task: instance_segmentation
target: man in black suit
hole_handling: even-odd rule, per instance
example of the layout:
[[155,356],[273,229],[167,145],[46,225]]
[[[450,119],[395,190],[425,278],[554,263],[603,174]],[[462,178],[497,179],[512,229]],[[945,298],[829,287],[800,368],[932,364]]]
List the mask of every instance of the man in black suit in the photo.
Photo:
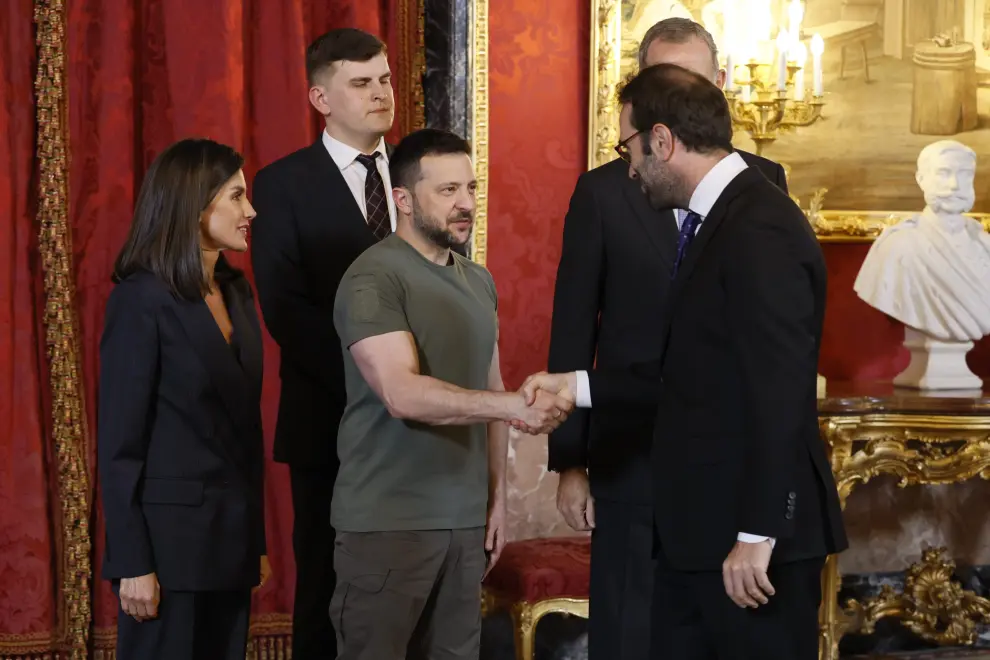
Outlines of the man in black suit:
[[817,657],[820,574],[826,556],[847,547],[837,493],[817,424],[816,370],[824,314],[826,274],[822,251],[800,208],[731,148],[731,119],[723,93],[702,76],[670,63],[646,68],[620,92],[620,153],[653,209],[687,208],[679,222],[666,305],[651,346],[636,366],[609,366],[563,375],[535,374],[523,387],[531,396],[538,387],[574,397],[579,408],[656,409],[652,461],[653,466],[655,573],[652,615],[651,657],[669,660],[704,658],[723,660],[811,660]]
[[[604,367],[626,366],[654,355],[677,244],[677,215],[684,211],[653,211],[634,180],[628,178],[628,164],[618,159],[584,174],[578,181],[564,225],[563,248],[556,281],[549,362],[552,373],[591,368],[594,363]],[[653,411],[576,411],[549,439],[549,469],[560,473],[557,505],[568,524],[577,531],[593,529],[589,653],[591,659],[643,660],[648,654],[653,565],[651,556],[652,534],[651,482],[648,457],[654,419]],[[662,62],[676,63],[722,85],[724,79],[713,38],[702,26],[688,19],[672,18],[657,23],[644,35],[639,54],[641,68]],[[741,157],[786,192],[785,174],[778,163],[741,151]]]
[[336,290],[346,269],[364,250],[395,231],[395,213],[388,167],[388,151],[383,137],[393,124],[394,107],[390,73],[384,44],[378,38],[356,29],[338,29],[321,36],[308,48],[306,58],[310,103],[324,117],[326,129],[316,142],[259,170],[254,182],[254,199],[258,215],[253,227],[252,260],[264,321],[281,350],[281,395],[274,447],[274,460],[289,464],[294,510],[293,546],[297,570],[293,623],[293,656],[295,660],[332,659],[336,657],[336,638],[329,616],[329,605],[336,581],[333,566],[334,533],[330,523],[331,499],[338,466],[335,437],[346,400],[341,349],[332,318]]

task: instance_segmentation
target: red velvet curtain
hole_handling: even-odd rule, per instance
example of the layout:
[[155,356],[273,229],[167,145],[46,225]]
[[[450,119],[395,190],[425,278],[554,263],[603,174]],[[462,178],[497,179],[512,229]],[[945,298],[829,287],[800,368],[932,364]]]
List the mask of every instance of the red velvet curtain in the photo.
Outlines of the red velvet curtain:
[[[247,180],[262,166],[315,140],[319,119],[308,105],[303,52],[313,38],[334,27],[356,26],[379,35],[387,42],[396,87],[397,117],[393,138],[422,123],[422,0],[3,0],[0,4],[0,240],[0,548],[0,657],[43,654],[72,647],[65,621],[92,622],[91,657],[112,658],[117,602],[99,574],[104,535],[94,471],[99,337],[113,260],[126,234],[135,196],[146,167],[165,146],[184,136],[206,136],[232,145],[245,155]],[[37,198],[36,111],[32,90],[37,64],[33,10],[64,6],[64,29],[49,44],[65,57],[62,79],[69,159],[63,173],[68,183],[68,223],[74,267],[64,286],[74,290],[74,313],[78,315],[77,343],[89,434],[82,439],[84,458],[79,486],[94,484],[89,513],[78,514],[75,530],[87,530],[92,544],[92,580],[62,584],[64,557],[85,547],[72,545],[58,501],[59,481],[70,477],[55,473],[52,434],[44,428],[52,417],[42,341],[42,294],[35,209],[30,201]],[[288,475],[284,467],[268,463],[266,490],[269,548],[274,577],[255,597],[252,631],[258,650],[277,651],[285,646],[293,597],[292,520]],[[278,350],[266,336],[263,413],[269,456],[278,400]],[[250,273],[250,257],[242,256],[235,261]],[[73,638],[80,641],[89,632],[87,624]]]

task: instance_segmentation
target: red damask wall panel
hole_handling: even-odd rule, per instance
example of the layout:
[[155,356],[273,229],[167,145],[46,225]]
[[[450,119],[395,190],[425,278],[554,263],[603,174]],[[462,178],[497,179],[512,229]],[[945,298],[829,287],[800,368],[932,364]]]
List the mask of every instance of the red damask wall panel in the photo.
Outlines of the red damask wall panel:
[[508,388],[518,386],[527,375],[546,366],[554,282],[560,251],[563,219],[575,181],[586,166],[589,12],[587,3],[570,0],[490,0],[490,165],[488,265],[498,285],[503,369]]

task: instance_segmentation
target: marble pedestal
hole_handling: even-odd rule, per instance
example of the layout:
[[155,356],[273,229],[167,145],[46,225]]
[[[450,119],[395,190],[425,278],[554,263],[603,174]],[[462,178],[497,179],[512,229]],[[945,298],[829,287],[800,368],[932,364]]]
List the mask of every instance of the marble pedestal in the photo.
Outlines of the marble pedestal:
[[903,345],[910,351],[911,359],[908,367],[894,378],[894,386],[925,390],[979,390],[982,386],[982,382],[970,369],[966,361],[966,355],[973,347],[973,342],[941,341],[911,327],[905,327],[905,339]]

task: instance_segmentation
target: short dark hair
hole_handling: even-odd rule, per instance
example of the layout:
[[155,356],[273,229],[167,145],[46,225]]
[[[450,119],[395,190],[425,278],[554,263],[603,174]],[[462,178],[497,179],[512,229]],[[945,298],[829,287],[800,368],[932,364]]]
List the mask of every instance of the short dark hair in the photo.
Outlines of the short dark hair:
[[645,68],[649,48],[656,41],[673,44],[682,44],[694,38],[699,39],[706,44],[711,54],[713,71],[717,74],[720,69],[718,58],[718,50],[712,35],[700,24],[690,19],[681,17],[671,17],[660,21],[647,30],[640,44],[638,54],[639,68]]
[[709,153],[717,150],[732,151],[732,123],[728,104],[723,92],[705,77],[676,65],[664,63],[645,68],[625,84],[619,92],[619,104],[628,104],[632,107],[631,122],[636,131],[647,131],[657,124],[663,124],[690,152]]
[[410,189],[420,180],[422,174],[420,165],[423,158],[429,156],[453,154],[464,154],[471,155],[471,148],[468,142],[454,133],[444,130],[428,128],[415,131],[409,134],[400,141],[389,158],[390,178],[393,187],[404,187]]
[[334,63],[342,61],[366,62],[380,54],[387,54],[386,46],[378,37],[356,28],[340,28],[328,32],[319,37],[310,44],[306,52],[306,71],[309,84],[314,84],[315,77],[331,67]]
[[114,265],[113,280],[119,281],[138,271],[150,271],[163,281],[174,295],[189,300],[201,298],[208,293],[211,284],[205,271],[201,250],[201,216],[208,208],[219,191],[243,166],[243,157],[232,148],[208,139],[185,139],[171,145],[155,158],[144,177],[138,196],[130,229]]

